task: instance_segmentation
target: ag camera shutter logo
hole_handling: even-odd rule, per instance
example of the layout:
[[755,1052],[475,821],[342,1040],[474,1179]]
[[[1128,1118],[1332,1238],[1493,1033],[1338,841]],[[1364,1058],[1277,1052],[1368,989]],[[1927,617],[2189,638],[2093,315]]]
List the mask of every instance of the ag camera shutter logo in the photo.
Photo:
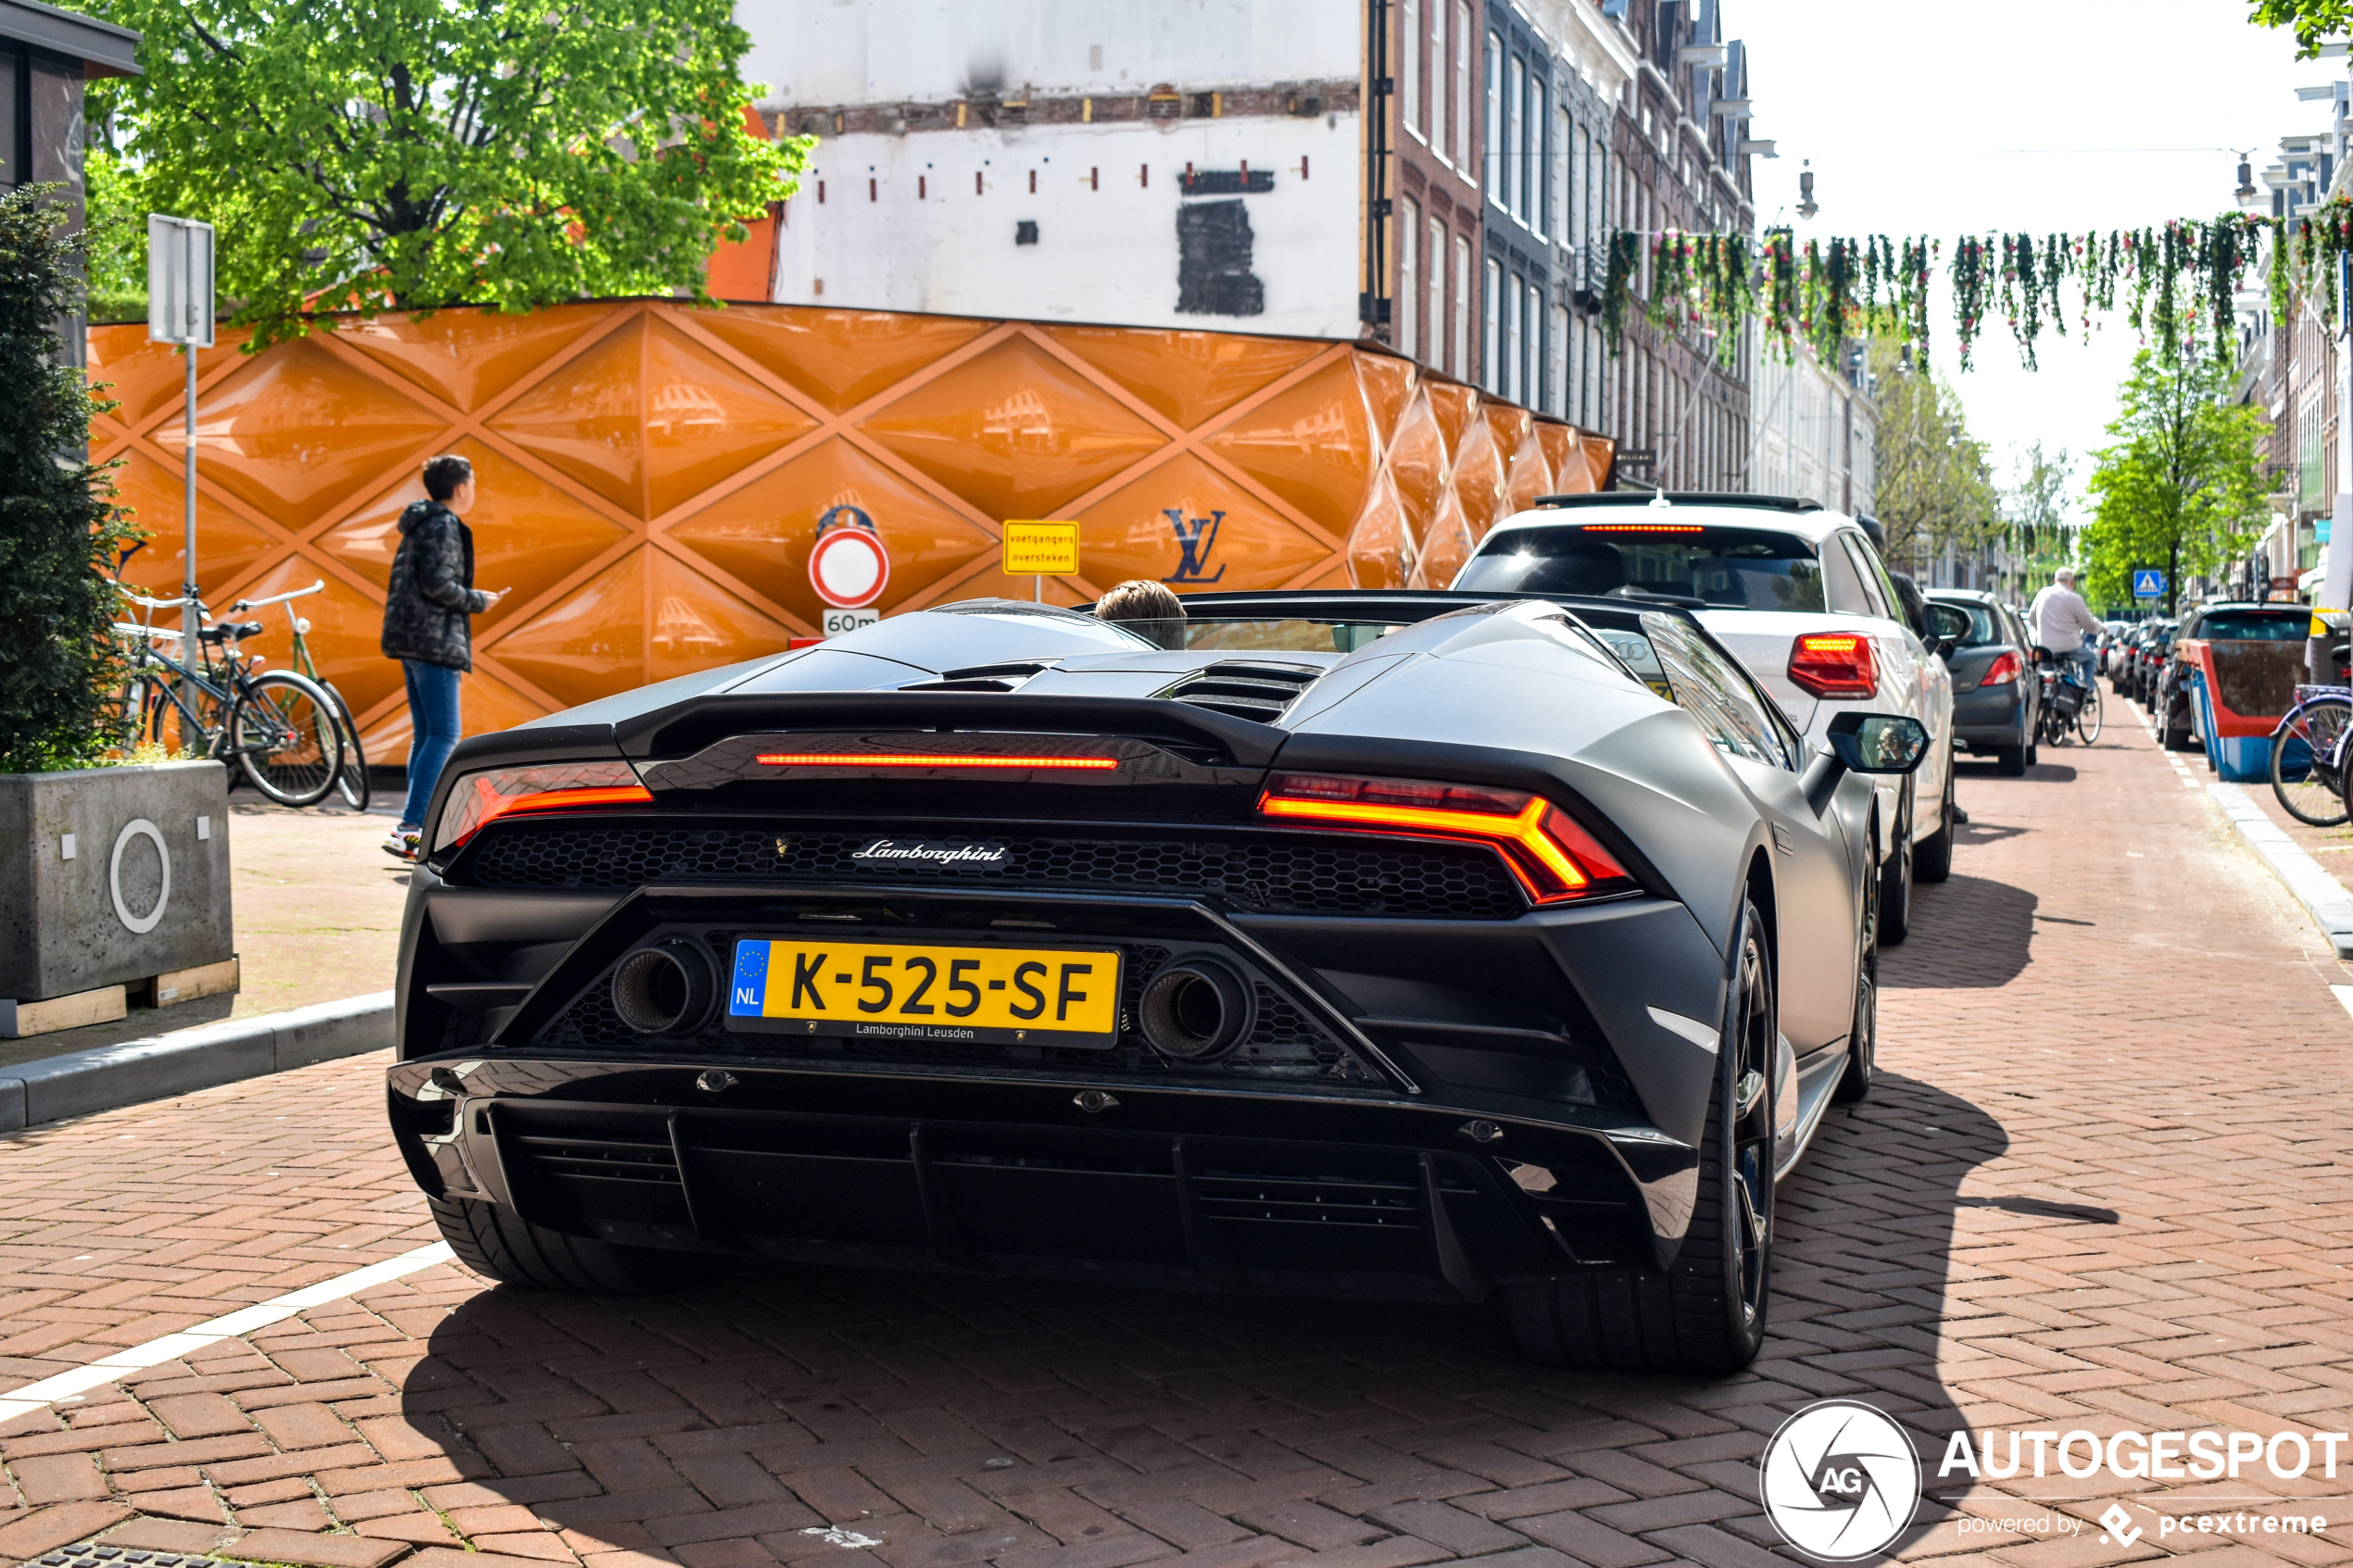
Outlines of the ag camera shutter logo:
[[1884,1550],[1913,1521],[1921,1493],[1919,1464],[1909,1438],[1886,1413],[1860,1401],[1834,1399],[1809,1404],[1784,1422],[1768,1442],[1760,1465],[1760,1497],[1770,1521],[1790,1544],[1810,1558],[1831,1562],[1856,1562]]

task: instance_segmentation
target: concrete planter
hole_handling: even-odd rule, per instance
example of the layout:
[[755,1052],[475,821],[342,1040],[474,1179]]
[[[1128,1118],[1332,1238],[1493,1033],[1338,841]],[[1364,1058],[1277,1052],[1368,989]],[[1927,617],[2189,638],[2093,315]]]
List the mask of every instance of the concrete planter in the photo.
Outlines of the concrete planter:
[[150,980],[157,975],[225,963],[233,954],[225,766],[213,760],[181,762],[0,776],[0,997],[19,1005]]

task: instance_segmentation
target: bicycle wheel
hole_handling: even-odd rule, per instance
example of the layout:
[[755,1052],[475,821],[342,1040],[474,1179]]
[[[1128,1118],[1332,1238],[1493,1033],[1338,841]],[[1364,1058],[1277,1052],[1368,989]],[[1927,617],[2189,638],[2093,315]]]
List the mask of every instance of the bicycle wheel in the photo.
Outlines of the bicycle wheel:
[[2344,697],[2316,697],[2300,704],[2284,719],[2272,736],[2269,773],[2275,797],[2291,816],[2309,825],[2326,827],[2347,822],[2348,815],[2336,769],[2330,764],[2340,742],[2353,723],[2353,701]]
[[314,683],[287,671],[273,671],[255,678],[238,697],[230,716],[229,745],[244,772],[265,796],[283,804],[300,807],[317,803],[333,788],[343,764],[343,745],[332,698]]
[[2101,697],[2095,682],[2089,687],[2076,720],[2076,726],[2083,742],[2087,746],[2096,741],[2102,728]]

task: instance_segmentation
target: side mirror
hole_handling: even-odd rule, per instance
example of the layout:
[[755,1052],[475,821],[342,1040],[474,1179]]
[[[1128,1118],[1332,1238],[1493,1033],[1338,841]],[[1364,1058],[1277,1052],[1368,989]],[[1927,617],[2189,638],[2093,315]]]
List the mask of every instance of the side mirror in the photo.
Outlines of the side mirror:
[[1909,774],[1924,758],[1930,738],[1924,725],[1906,716],[1847,711],[1833,716],[1826,729],[1827,750],[1816,754],[1801,777],[1801,788],[1811,808],[1818,814],[1826,809],[1840,779],[1848,771],[1869,774]]
[[1932,603],[1928,607],[1931,636],[1929,640],[1936,655],[1948,660],[1957,647],[1970,633],[1972,622],[1969,614],[1956,607],[1941,603]]
[[1828,726],[1826,738],[1834,755],[1848,771],[1871,774],[1903,775],[1914,771],[1925,757],[1930,737],[1923,724],[1906,716],[1847,711],[1834,716]]

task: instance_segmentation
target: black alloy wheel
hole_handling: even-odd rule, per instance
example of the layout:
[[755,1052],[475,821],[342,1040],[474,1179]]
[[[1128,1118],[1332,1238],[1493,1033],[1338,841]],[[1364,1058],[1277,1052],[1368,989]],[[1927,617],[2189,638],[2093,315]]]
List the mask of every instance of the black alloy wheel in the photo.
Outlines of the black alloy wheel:
[[1914,870],[1915,878],[1920,882],[1942,883],[1950,876],[1957,834],[1957,781],[1952,757],[1948,754],[1942,800],[1939,829],[1917,847]]
[[1905,779],[1897,824],[1881,866],[1879,937],[1882,945],[1900,945],[1908,935],[1914,871],[1914,848],[1911,836],[1913,811],[1911,779]]
[[1669,1269],[1598,1268],[1504,1286],[1499,1294],[1508,1327],[1523,1355],[1547,1364],[1640,1372],[1730,1373],[1749,1365],[1762,1348],[1768,1319],[1774,1227],[1775,1055],[1779,1035],[1775,971],[1757,907],[1744,899],[1733,950],[1727,1010],[1700,1159],[1693,1210],[1678,1255]]

